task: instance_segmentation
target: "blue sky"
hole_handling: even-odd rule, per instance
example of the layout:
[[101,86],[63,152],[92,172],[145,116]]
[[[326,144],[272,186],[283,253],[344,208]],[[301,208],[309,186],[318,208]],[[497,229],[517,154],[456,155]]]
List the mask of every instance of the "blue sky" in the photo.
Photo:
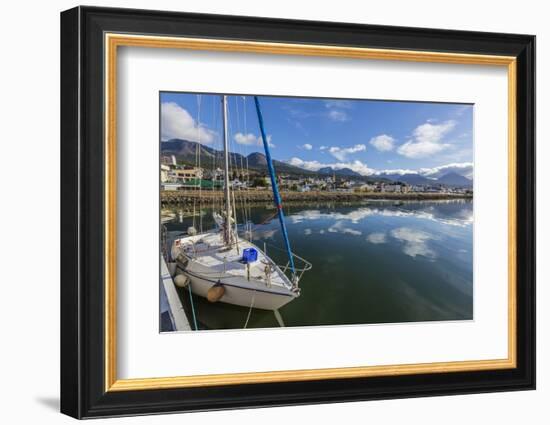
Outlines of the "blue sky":
[[[417,173],[428,176],[449,171],[454,171],[471,178],[473,173],[473,105],[414,102],[275,97],[261,96],[260,101],[266,129],[275,159],[312,170],[327,166],[338,168],[350,168],[364,175],[378,174],[382,172]],[[222,145],[221,111],[220,96],[162,92],[160,96],[161,108],[161,140],[181,138],[198,142],[220,150]],[[263,152],[253,96],[228,96],[230,141],[232,151],[247,155],[255,151]]]

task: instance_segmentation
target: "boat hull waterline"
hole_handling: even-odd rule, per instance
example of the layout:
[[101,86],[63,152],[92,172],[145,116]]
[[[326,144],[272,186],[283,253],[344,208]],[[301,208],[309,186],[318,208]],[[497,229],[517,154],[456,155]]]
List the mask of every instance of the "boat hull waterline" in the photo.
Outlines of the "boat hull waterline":
[[[186,275],[190,281],[192,293],[207,298],[208,291],[216,285],[221,285],[224,289],[223,296],[217,301],[239,306],[267,310],[277,310],[299,296],[299,292],[293,289],[293,285],[285,274],[256,246],[247,240],[240,238],[229,251],[224,246],[219,232],[211,232],[205,234],[183,237],[174,241],[172,248],[172,258],[178,259],[178,271]],[[247,248],[255,248],[258,252],[258,260],[248,266],[242,262],[242,251]]]

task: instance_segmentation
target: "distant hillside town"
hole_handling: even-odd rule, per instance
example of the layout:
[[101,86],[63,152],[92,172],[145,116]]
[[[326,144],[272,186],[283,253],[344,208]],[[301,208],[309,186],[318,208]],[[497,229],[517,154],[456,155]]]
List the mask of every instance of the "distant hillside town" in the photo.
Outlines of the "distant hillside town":
[[[279,188],[286,191],[305,192],[313,191],[387,193],[427,193],[472,194],[472,180],[452,171],[435,178],[429,178],[416,174],[384,174],[364,176],[348,168],[336,169],[325,167],[315,171],[303,169],[281,161],[273,160],[277,172]],[[183,190],[197,188],[215,190],[224,187],[224,176],[221,168],[223,152],[189,141],[176,139],[161,143],[161,158],[160,171],[161,189],[165,191]],[[235,190],[253,188],[261,190],[270,188],[271,182],[267,175],[266,159],[263,154],[256,152],[246,156],[236,153],[230,153],[231,171],[231,185]]]

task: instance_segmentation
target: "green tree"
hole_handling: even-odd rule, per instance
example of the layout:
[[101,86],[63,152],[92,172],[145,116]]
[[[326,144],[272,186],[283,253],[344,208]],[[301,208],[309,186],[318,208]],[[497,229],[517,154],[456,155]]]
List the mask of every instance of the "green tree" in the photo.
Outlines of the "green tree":
[[267,187],[267,183],[265,179],[266,178],[257,177],[255,178],[254,179],[252,185],[254,187]]

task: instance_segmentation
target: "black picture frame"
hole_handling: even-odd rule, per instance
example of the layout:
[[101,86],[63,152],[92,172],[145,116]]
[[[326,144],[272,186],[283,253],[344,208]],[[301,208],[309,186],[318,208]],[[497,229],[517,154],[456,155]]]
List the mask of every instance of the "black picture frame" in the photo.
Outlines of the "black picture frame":
[[[531,35],[474,32],[229,16],[123,9],[78,7],[61,12],[61,412],[76,418],[81,418],[321,403],[535,389],[535,37]],[[104,296],[104,196],[105,154],[102,142],[104,134],[104,32],[130,33],[339,46],[514,56],[517,60],[517,367],[512,369],[357,378],[133,391],[105,392]]]

